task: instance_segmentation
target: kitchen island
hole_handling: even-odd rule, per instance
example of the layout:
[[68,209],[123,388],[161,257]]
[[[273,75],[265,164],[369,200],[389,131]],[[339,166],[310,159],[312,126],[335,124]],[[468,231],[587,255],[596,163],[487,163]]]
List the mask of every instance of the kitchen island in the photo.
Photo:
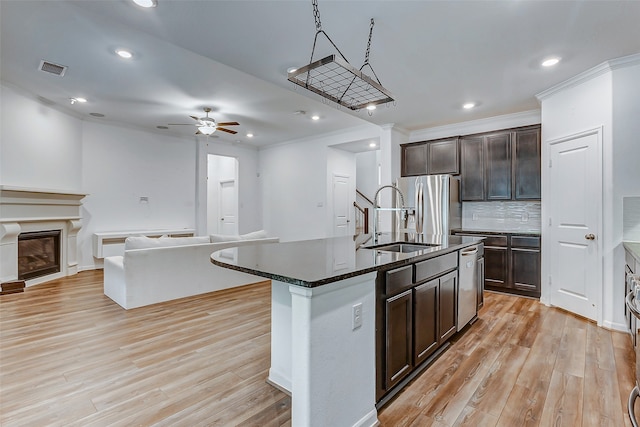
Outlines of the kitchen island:
[[[455,252],[478,243],[482,239],[457,236],[429,236],[410,234],[381,234],[376,240],[349,236],[313,240],[239,247],[229,251],[213,253],[211,259],[213,264],[272,279],[271,364],[268,382],[292,394],[292,426],[372,426],[377,424],[376,392],[376,280],[378,273]],[[422,245],[407,252],[369,248],[396,242],[408,242]]]

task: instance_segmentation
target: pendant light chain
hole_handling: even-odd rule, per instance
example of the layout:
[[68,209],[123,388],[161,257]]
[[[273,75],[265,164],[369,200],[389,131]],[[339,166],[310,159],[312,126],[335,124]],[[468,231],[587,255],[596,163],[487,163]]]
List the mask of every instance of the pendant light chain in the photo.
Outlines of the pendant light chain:
[[321,31],[322,29],[319,10],[317,0],[312,0],[313,12],[315,23],[316,31]]
[[374,25],[374,20],[375,19],[371,18],[370,25],[370,29],[368,41],[365,56],[365,60],[363,66],[369,64],[370,47],[371,45],[372,36]]

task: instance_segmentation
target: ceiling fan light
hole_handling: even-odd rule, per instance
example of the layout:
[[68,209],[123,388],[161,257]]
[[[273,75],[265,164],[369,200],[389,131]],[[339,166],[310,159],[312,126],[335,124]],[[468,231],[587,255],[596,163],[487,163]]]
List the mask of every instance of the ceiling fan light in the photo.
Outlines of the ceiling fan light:
[[205,135],[209,135],[213,134],[216,130],[216,127],[214,126],[201,126],[199,127],[198,128],[199,132]]

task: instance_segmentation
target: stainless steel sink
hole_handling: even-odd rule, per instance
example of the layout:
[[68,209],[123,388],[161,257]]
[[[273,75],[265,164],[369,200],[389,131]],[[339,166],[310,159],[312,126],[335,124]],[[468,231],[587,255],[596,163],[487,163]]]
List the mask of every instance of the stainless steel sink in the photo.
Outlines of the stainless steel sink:
[[368,247],[366,248],[370,249],[374,249],[380,251],[407,253],[415,252],[424,250],[430,247],[435,247],[441,245],[422,243],[417,244],[411,243],[395,243]]

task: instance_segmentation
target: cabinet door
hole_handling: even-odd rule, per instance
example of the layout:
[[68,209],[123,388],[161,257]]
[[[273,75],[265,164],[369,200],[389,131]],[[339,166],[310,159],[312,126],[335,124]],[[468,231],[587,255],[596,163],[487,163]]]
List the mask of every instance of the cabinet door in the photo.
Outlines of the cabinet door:
[[461,163],[461,201],[480,201],[484,200],[484,166],[483,141],[483,137],[466,137],[460,139]]
[[486,165],[485,174],[485,184],[486,200],[511,200],[512,161],[511,156],[511,134],[508,132],[486,136],[484,149]]
[[515,131],[513,143],[513,173],[514,199],[519,200],[540,200],[541,196],[541,157],[540,128]]
[[438,324],[438,303],[439,279],[435,279],[418,286],[414,290],[414,365],[416,366],[422,362],[436,350],[438,346],[439,333]]
[[385,351],[385,383],[386,389],[391,388],[409,373],[412,368],[413,349],[412,334],[412,294],[413,290],[410,289],[400,294],[386,300],[385,309],[386,350]]
[[494,287],[501,288],[509,288],[508,271],[508,248],[490,247],[485,246],[484,254],[485,260],[485,287],[490,288]]
[[427,144],[427,173],[432,175],[437,174],[451,174],[455,175],[459,174],[458,141],[457,136],[456,138],[439,141],[431,142]]
[[533,249],[511,248],[512,279],[513,287],[520,290],[528,292],[528,295],[538,297],[540,296],[541,288],[540,277],[541,273],[540,256],[540,251]]
[[439,342],[441,343],[445,341],[455,333],[457,328],[457,271],[455,271],[440,277],[439,292]]
[[425,143],[418,143],[420,144],[406,145],[402,146],[402,155],[401,176],[410,176],[423,175],[427,174],[427,149]]

